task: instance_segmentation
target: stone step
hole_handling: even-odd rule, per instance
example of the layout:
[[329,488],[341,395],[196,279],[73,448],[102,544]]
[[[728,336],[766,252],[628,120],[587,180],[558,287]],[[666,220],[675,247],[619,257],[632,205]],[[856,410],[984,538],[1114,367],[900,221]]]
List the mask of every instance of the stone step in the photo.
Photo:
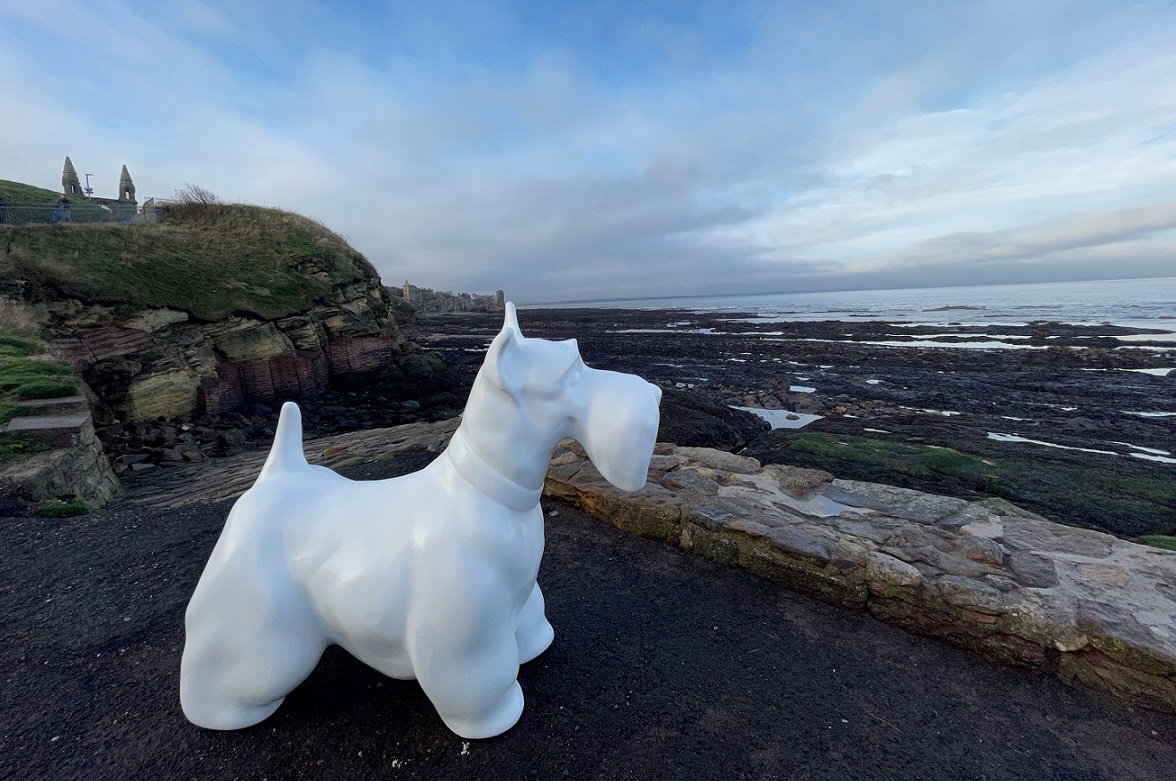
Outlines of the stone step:
[[15,406],[20,410],[19,416],[36,416],[69,415],[81,413],[89,413],[89,401],[83,394],[77,394],[72,396],[59,398],[27,400],[16,402]]
[[54,448],[73,446],[80,431],[89,424],[91,418],[89,408],[69,414],[39,415],[15,417],[1,428],[0,432],[4,433],[32,435]]

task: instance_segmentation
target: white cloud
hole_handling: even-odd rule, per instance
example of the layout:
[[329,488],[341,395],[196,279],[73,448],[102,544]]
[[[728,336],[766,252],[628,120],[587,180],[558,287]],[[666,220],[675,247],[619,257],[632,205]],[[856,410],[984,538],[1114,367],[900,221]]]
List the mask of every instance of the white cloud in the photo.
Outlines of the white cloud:
[[375,263],[387,281],[475,291],[503,287],[518,300],[773,289],[921,279],[920,268],[970,283],[1014,274],[1090,275],[1104,261],[1123,273],[1147,273],[1169,247],[1176,151],[1176,59],[1171,50],[1173,10],[1144,4],[1096,15],[1080,2],[891,6],[867,19],[860,7],[795,6],[763,17],[735,44],[700,26],[632,21],[611,52],[633,60],[615,62],[583,41],[604,22],[591,6],[575,9],[564,38],[519,39],[525,24],[498,7],[381,11],[369,19],[302,0],[280,15],[266,3],[183,0],[153,5],[60,0],[53,15],[30,3],[0,0],[0,114],[22,118],[0,134],[0,176],[55,188],[63,156],[99,175],[98,191],[111,190],[120,164],[128,163],[141,195],[165,196],[190,181],[228,198],[277,205],[312,215],[346,236]]

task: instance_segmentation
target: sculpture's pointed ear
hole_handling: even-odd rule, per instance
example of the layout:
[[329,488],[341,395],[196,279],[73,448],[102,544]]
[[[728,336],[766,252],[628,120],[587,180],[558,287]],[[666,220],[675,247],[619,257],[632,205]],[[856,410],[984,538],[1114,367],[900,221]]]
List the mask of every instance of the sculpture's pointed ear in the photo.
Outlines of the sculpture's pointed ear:
[[518,324],[516,308],[512,302],[505,303],[505,316],[503,329],[513,329],[520,339],[524,337]]
[[[514,328],[505,325],[491,343],[483,364],[482,371],[489,382],[514,398],[520,383],[517,352],[522,349],[517,332]],[[513,306],[510,311],[513,315]]]

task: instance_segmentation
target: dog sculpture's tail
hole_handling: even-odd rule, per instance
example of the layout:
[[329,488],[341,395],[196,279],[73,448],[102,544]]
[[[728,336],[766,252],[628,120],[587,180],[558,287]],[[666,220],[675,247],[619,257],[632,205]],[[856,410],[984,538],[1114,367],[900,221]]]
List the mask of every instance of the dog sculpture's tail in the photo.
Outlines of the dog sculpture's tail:
[[301,416],[299,407],[293,402],[286,402],[282,406],[274,440],[270,452],[258,478],[258,482],[289,472],[308,469],[308,464],[303,450]]

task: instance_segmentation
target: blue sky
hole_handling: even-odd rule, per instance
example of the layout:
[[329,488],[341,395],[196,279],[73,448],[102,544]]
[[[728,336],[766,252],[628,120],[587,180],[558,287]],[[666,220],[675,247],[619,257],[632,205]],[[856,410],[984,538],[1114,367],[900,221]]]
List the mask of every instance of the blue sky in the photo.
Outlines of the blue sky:
[[640,2],[291,2],[167,0],[153,2],[0,0],[0,176],[56,189],[67,153],[100,195],[114,196],[120,165],[127,164],[142,196],[168,197],[189,181],[231,200],[279,206],[315,217],[346,237],[376,265],[387,283],[481,292],[501,288],[519,302],[621,297],[1165,276],[1176,272],[1176,3],[1166,2]]

